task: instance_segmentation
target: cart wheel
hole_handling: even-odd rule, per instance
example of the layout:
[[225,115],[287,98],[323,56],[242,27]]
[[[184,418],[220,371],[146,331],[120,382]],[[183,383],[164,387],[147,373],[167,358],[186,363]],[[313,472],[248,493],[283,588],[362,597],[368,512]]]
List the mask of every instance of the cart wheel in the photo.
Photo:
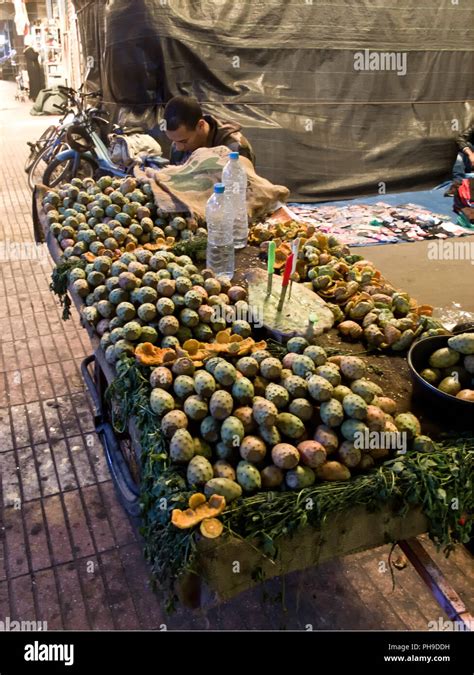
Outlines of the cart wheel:
[[[121,504],[129,515],[138,522],[140,514],[139,485],[133,478],[128,465],[129,457],[134,456],[132,442],[125,436],[118,436],[107,418],[103,397],[103,388],[100,381],[101,373],[100,367],[93,355],[83,360],[81,367],[82,376],[95,405],[95,428],[105,452],[106,460]],[[89,369],[90,365],[94,366],[94,378]],[[132,468],[135,474],[133,463]]]
[[97,432],[105,451],[107,463],[121,504],[130,516],[139,519],[140,513],[139,490],[132,477],[122,454],[120,446],[114,431],[112,427],[107,421],[97,427]]

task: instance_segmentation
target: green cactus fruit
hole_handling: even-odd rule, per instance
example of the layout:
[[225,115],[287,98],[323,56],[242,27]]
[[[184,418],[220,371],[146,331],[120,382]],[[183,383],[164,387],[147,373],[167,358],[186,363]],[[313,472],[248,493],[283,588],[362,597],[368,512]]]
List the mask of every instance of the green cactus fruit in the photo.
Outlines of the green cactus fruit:
[[258,374],[259,370],[259,365],[255,358],[248,356],[250,357],[243,357],[238,360],[236,364],[236,369],[240,372],[247,378],[254,377]]
[[400,432],[405,432],[410,439],[421,434],[421,426],[419,420],[412,413],[408,412],[406,413],[402,413],[396,416],[394,421],[397,428]]
[[334,388],[330,382],[325,378],[321,376],[317,375],[311,375],[307,382],[308,390],[311,397],[318,402],[322,402],[330,400],[332,397]]
[[256,436],[246,436],[242,441],[239,448],[240,456],[245,460],[254,463],[259,463],[265,458],[266,452],[266,446],[262,439]]
[[313,415],[314,410],[313,406],[307,399],[301,398],[297,398],[292,401],[289,406],[289,412],[296,416],[304,422],[309,421]]
[[249,337],[252,333],[252,329],[250,325],[247,321],[243,320],[237,320],[232,323],[231,329],[232,327],[232,333],[240,335],[244,339]]
[[254,387],[251,381],[247,378],[242,376],[242,377],[236,379],[232,387],[232,394],[233,398],[237,400],[241,404],[248,404],[252,402],[254,397]]
[[313,360],[308,356],[297,354],[293,360],[292,367],[291,365],[292,372],[296,375],[306,379],[315,371],[315,365]]
[[196,421],[200,421],[204,419],[208,414],[208,406],[206,400],[197,395],[190,395],[184,402],[184,411],[189,418]]
[[179,316],[180,321],[182,325],[192,328],[197,326],[199,323],[199,316],[197,312],[188,308],[185,308],[180,311]]
[[171,299],[163,297],[158,299],[156,303],[156,308],[160,316],[167,316],[172,315],[175,310],[175,305]]
[[208,459],[200,455],[194,455],[187,466],[186,474],[187,482],[190,487],[195,487],[203,485],[213,478],[214,475],[212,466]]
[[474,355],[474,333],[462,333],[449,338],[448,339],[448,346],[461,354],[466,355]]
[[175,335],[179,330],[180,326],[179,322],[177,318],[173,316],[163,316],[159,321],[158,325],[158,329],[161,334],[165,336],[171,335]]
[[269,380],[277,380],[281,377],[282,366],[281,361],[273,357],[263,359],[260,363],[260,372],[262,376]]
[[315,481],[315,473],[309,466],[298,466],[286,472],[285,481],[289,489],[294,490],[302,489],[311,486]]
[[213,342],[214,334],[211,328],[207,324],[203,323],[199,323],[193,330],[193,334],[195,338],[199,341],[204,342]]
[[136,315],[136,311],[134,305],[128,302],[122,302],[116,306],[116,315],[125,322],[131,321]]
[[218,383],[224,386],[228,386],[232,385],[235,381],[237,377],[236,369],[233,365],[223,360],[215,366],[213,374]]
[[134,345],[131,342],[124,339],[120,339],[115,344],[115,353],[118,358],[123,354],[125,354],[129,356],[133,356],[135,349]]
[[214,443],[218,441],[220,437],[220,433],[221,423],[216,419],[209,415],[201,421],[200,428],[200,433],[202,437],[205,441],[210,443]]
[[284,479],[284,472],[278,467],[274,465],[270,465],[261,470],[261,475],[262,487],[270,489],[278,487],[283,483]]
[[112,344],[114,344],[118,341],[124,339],[123,329],[122,327],[112,328],[110,335],[110,340]]
[[242,459],[237,466],[237,470],[236,474],[238,483],[244,491],[249,493],[254,492],[261,488],[261,478],[260,473],[256,467],[250,463]]
[[142,326],[142,329],[140,339],[141,342],[149,342],[155,345],[158,340],[158,335],[156,329],[151,326]]
[[277,429],[286,436],[293,439],[299,439],[304,435],[305,431],[304,423],[297,416],[290,413],[279,413],[276,422]]
[[287,390],[282,386],[274,383],[270,383],[265,390],[265,398],[271,402],[280,410],[284,408],[288,405],[289,401],[289,394]]
[[117,357],[115,353],[115,346],[116,345],[112,344],[106,348],[105,353],[105,358],[108,364],[115,364]]
[[170,348],[175,350],[180,347],[180,343],[178,339],[174,336],[169,335],[171,336],[166,336],[161,339],[160,347],[164,348]]
[[236,478],[236,473],[234,468],[227,460],[219,459],[214,463],[213,467],[214,477],[219,478],[225,478],[234,482]]
[[214,377],[209,373],[204,370],[200,370],[195,372],[194,377],[194,387],[197,394],[204,398],[210,398],[216,389],[216,383]]
[[240,445],[245,434],[244,426],[238,418],[234,416],[229,416],[223,421],[220,432],[222,442],[223,442],[230,446],[238,448]]
[[328,363],[321,366],[318,366],[315,371],[317,375],[324,378],[328,380],[333,387],[338,386],[341,382],[341,376],[338,368],[334,364]]
[[172,371],[176,376],[183,375],[193,376],[195,369],[194,363],[191,358],[185,357],[180,357],[174,362],[172,366]]
[[434,443],[431,438],[425,435],[416,435],[413,440],[412,447],[413,452],[432,452],[435,448]]
[[463,362],[464,367],[469,374],[474,375],[474,355],[466,355]]
[[288,352],[296,352],[294,353],[302,354],[309,345],[308,341],[304,338],[300,337],[294,337],[289,339],[286,345]]
[[177,430],[181,428],[186,429],[188,425],[188,419],[185,413],[179,410],[172,410],[164,415],[161,421],[161,429],[166,438],[171,438]]
[[363,398],[366,403],[372,403],[375,396],[382,396],[383,392],[381,388],[376,384],[366,379],[358,379],[353,381],[352,380],[350,387],[352,392]]
[[236,482],[225,477],[217,477],[209,480],[204,487],[204,493],[208,498],[215,494],[222,495],[228,504],[242,496],[242,487]]
[[281,469],[292,469],[297,466],[300,460],[300,455],[296,447],[287,443],[279,443],[272,448],[271,455],[273,463]]
[[187,463],[194,457],[194,445],[192,435],[185,429],[178,429],[174,434],[170,442],[170,457],[173,462],[178,463]]
[[266,426],[269,427],[275,424],[278,414],[278,410],[276,406],[262,397],[256,396],[253,401],[252,409],[254,419],[258,425]]
[[315,345],[310,345],[304,349],[303,354],[311,358],[315,366],[319,366],[324,364],[327,360],[327,354],[323,348],[319,346]]
[[259,426],[258,429],[258,434],[268,445],[272,447],[277,444],[281,442],[281,434],[276,426],[264,427],[266,426]]
[[239,419],[242,423],[246,434],[250,433],[256,428],[256,424],[252,414],[252,408],[249,406],[242,406],[233,410],[233,415]]
[[203,296],[198,291],[194,290],[190,290],[185,293],[184,298],[186,307],[192,310],[197,310],[203,302]]
[[359,420],[353,419],[349,419],[342,422],[340,430],[344,438],[349,441],[353,441],[356,437],[361,435],[368,434],[369,430],[366,424]]
[[216,419],[221,421],[231,415],[234,402],[230,393],[224,390],[218,390],[212,394],[209,404],[209,409],[212,416]]
[[130,321],[125,324],[122,329],[124,338],[131,341],[135,341],[139,339],[141,335],[141,326],[138,322],[134,321]]
[[437,350],[432,353],[429,359],[429,366],[435,368],[443,368],[453,366],[457,364],[460,359],[460,354],[452,348],[448,347],[444,347]]
[[159,388],[156,388],[152,390],[150,397],[150,406],[154,413],[161,417],[175,408],[175,402],[173,396],[163,389]]
[[202,456],[209,460],[212,460],[213,455],[211,447],[209,443],[200,438],[193,438],[194,450],[194,454],[197,456]]
[[157,312],[154,304],[150,303],[144,303],[138,307],[138,311],[137,312],[140,319],[146,323],[153,321],[157,315]]
[[444,377],[438,385],[438,389],[444,393],[454,396],[461,390],[461,385],[459,379],[458,373],[453,372],[453,376]]
[[259,365],[264,359],[269,358],[271,357],[271,353],[266,350],[258,350],[252,353],[252,358],[256,360]]
[[[361,396],[351,393],[344,397],[342,403],[343,409],[347,416],[355,419],[364,420],[367,416],[367,403]],[[329,426],[335,426],[334,424]]]
[[192,395],[195,391],[194,386],[194,380],[191,376],[185,375],[179,375],[175,380],[173,386],[174,393],[181,399],[185,399]]
[[284,378],[281,383],[289,393],[292,398],[303,398],[306,396],[308,389],[307,381],[299,376],[293,375]]
[[358,357],[354,356],[343,356],[340,361],[340,369],[344,376],[349,379],[353,380],[360,379],[365,374],[366,370],[366,365],[363,360]]
[[440,381],[442,371],[438,369],[432,368],[424,368],[420,373],[421,377],[425,380],[430,384],[434,386]]
[[341,424],[344,418],[344,410],[342,404],[334,398],[327,401],[321,403],[320,410],[320,416],[323,423],[332,428],[337,427]]
[[339,385],[335,387],[334,386],[332,393],[332,397],[336,399],[342,403],[344,397],[351,393],[351,389],[350,389],[344,385]]

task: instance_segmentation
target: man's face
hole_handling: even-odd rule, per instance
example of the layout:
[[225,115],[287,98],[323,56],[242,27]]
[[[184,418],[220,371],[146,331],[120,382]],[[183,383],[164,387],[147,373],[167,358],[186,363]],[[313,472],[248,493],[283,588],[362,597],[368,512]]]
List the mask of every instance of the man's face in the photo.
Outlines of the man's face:
[[180,125],[177,130],[171,131],[167,130],[166,135],[171,141],[175,143],[176,149],[183,152],[191,152],[206,145],[207,137],[205,130],[205,120],[201,118],[194,129],[190,129],[184,125]]

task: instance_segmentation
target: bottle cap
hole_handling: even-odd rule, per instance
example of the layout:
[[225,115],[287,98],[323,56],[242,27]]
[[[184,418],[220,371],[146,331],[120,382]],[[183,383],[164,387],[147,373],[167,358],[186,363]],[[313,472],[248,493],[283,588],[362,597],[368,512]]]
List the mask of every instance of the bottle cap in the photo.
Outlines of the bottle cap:
[[214,186],[214,193],[216,193],[220,194],[224,193],[225,188],[224,184],[220,183],[216,183]]
[[234,160],[239,159],[239,154],[240,153],[233,151],[229,153],[229,158]]

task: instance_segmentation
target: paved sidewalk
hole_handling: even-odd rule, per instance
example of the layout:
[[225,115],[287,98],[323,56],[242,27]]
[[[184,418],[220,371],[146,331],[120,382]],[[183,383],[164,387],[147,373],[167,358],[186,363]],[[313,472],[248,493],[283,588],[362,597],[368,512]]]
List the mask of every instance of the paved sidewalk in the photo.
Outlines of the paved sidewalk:
[[[15,85],[0,81],[0,244],[23,244],[24,259],[13,259],[14,248],[7,246],[0,253],[0,620],[46,621],[49,629],[157,629],[164,624],[170,629],[309,629],[427,629],[428,622],[444,615],[410,565],[395,573],[397,586],[393,593],[387,563],[389,546],[331,562],[307,573],[292,574],[285,581],[285,606],[275,598],[281,591],[279,580],[265,584],[267,599],[262,602],[262,589],[253,590],[206,613],[181,609],[169,618],[148,586],[148,571],[142,557],[140,539],[118,502],[93,425],[92,410],[79,370],[81,360],[90,352],[86,331],[80,328],[75,311],[73,321],[62,322],[57,304],[49,289],[51,263],[44,248],[33,249],[31,198],[23,169],[27,140],[36,139],[52,118],[29,116],[30,104],[14,102]],[[471,557],[461,548],[448,560],[430,550],[470,609],[474,611],[474,571]]]

